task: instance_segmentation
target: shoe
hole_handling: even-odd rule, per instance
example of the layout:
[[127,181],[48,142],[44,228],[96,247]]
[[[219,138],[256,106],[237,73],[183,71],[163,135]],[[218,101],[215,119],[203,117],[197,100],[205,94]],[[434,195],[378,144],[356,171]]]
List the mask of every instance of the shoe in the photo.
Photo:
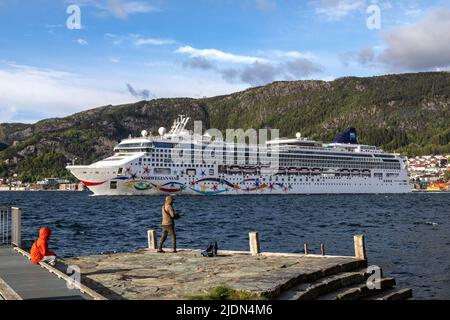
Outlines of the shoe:
[[161,249],[159,249],[158,248],[157,253],[165,253],[165,251]]
[[176,253],[177,253],[177,250],[176,249],[171,252]]

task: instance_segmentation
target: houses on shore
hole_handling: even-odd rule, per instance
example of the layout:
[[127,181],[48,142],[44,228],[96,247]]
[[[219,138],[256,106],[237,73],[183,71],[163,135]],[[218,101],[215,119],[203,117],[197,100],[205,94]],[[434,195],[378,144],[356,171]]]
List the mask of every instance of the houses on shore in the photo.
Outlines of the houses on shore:
[[80,183],[73,183],[68,180],[55,178],[47,178],[36,183],[24,183],[15,177],[10,179],[0,179],[0,191],[82,191],[86,190],[85,186]]
[[450,155],[434,155],[432,156],[420,156],[408,159],[408,169],[411,183],[415,190],[442,191],[449,190],[450,166],[450,160],[449,162]]

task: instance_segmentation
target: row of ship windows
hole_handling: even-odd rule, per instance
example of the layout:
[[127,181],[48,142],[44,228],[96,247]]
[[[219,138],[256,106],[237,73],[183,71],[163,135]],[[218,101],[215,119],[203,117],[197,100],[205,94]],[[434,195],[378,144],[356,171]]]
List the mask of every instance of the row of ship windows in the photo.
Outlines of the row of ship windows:
[[[375,164],[379,164],[384,163],[378,159],[354,158],[325,157],[303,156],[290,156],[280,155],[277,157],[269,157],[271,156],[264,157],[236,155],[228,154],[223,156],[219,156],[199,154],[195,155],[193,154],[189,156],[184,156],[187,158],[200,158],[206,160],[214,161],[220,159],[225,162],[226,160],[230,161],[231,160],[246,162],[265,162],[273,160],[273,158],[277,158],[281,161],[303,161],[336,162],[350,162],[354,163]],[[151,159],[158,159],[162,158],[171,159],[171,154],[153,154]],[[150,161],[150,158],[144,158],[144,161]],[[178,157],[183,158],[183,156],[181,155]],[[397,160],[396,163],[400,163]]]
[[[337,168],[360,169],[369,169],[392,170],[401,170],[400,166],[382,165],[384,166],[366,166],[354,164],[331,164],[315,163],[311,163],[291,164],[281,163],[280,166],[283,167],[314,167],[333,168]],[[192,164],[178,164],[167,162],[153,162],[152,165],[157,166],[177,167],[180,166],[184,167],[188,166],[192,166]],[[205,167],[213,167],[213,165],[201,164]],[[230,163],[230,165],[239,165],[239,163]],[[248,163],[244,165],[252,165]]]
[[[304,178],[306,179],[298,178],[279,178],[277,175],[273,178],[271,177],[267,179],[265,178],[261,178],[260,181],[263,182],[293,182],[297,182],[297,181],[301,182],[305,181],[308,182],[319,182],[322,180],[318,178]],[[329,180],[342,180],[344,179],[351,180],[351,177],[324,177],[323,176],[322,181],[326,179]],[[231,178],[230,180],[235,182],[237,181],[241,181],[243,177],[239,177],[237,178]],[[225,176],[221,176],[222,179]],[[369,178],[363,178],[366,180]]]
[[279,165],[286,167],[306,167],[311,166],[316,167],[314,166],[327,167],[333,167],[356,168],[377,168],[396,169],[400,170],[400,165],[392,164],[365,163],[345,162],[346,163],[338,162],[321,162],[317,161],[305,162],[285,162],[281,161]]
[[[187,167],[206,168],[213,168],[214,166],[215,165],[207,164],[183,164],[165,163],[155,163],[152,165],[156,166],[173,167]],[[141,161],[137,163],[132,163],[129,165],[142,165]]]
[[[329,186],[333,185],[346,186],[372,186],[372,184],[362,183],[357,184],[353,183],[315,183],[315,185],[320,185],[324,186],[328,185]],[[254,186],[254,183],[242,183],[239,185],[248,186]],[[310,183],[293,183],[290,185],[310,185]],[[212,186],[216,185],[216,183],[202,183],[205,185]],[[378,186],[381,184],[375,184]],[[393,183],[390,184],[393,185]],[[389,183],[384,183],[387,184]]]
[[[325,162],[317,161],[301,162],[295,161],[297,162],[289,161],[291,162],[281,161],[279,166],[288,167],[314,167],[316,166],[333,168],[335,167],[364,169],[369,168],[376,169],[397,170],[401,169],[400,165],[396,164],[376,163],[369,163],[347,162],[344,163],[340,162]],[[165,165],[171,167],[186,166],[190,166],[190,164],[175,164],[170,161],[161,159],[161,160],[158,159],[150,162],[156,166],[161,166]],[[249,162],[243,163],[238,163],[236,160],[228,164],[244,164],[248,165],[253,164]],[[209,161],[208,162],[206,158],[204,162],[217,163],[215,162]],[[212,167],[212,165],[204,165],[208,167]],[[142,162],[140,162],[136,164],[142,165]],[[143,159],[144,163],[147,161]]]
[[[340,157],[325,155],[315,155],[293,154],[291,153],[287,154],[283,153],[279,153],[279,157],[282,159],[300,159],[329,160],[348,161],[371,162],[379,162],[381,158],[365,157],[356,155],[354,156],[343,155]],[[217,153],[213,150],[209,150],[205,153],[208,155],[210,154],[213,158],[216,155],[231,158],[229,157],[240,158],[259,158],[262,160],[270,159],[271,155],[270,153],[261,156],[261,153],[247,152],[237,152],[231,151],[223,153],[224,154]],[[163,157],[170,157],[172,152],[177,153],[180,157],[184,154],[188,154],[192,156],[196,155],[199,156],[204,156],[204,152],[195,150],[176,150],[160,149],[162,150],[157,149],[155,153],[151,157],[159,156]],[[388,155],[382,157],[388,158]]]
[[[278,154],[277,158],[287,161],[297,160],[310,161],[338,161],[369,162],[382,163],[381,159],[370,158],[342,157],[330,157],[324,156],[320,157],[316,156],[312,156],[296,155],[298,156]],[[275,157],[270,155],[264,156],[235,154],[231,154],[217,155],[213,153],[191,153],[193,154],[183,156],[189,158],[199,158],[210,159],[214,160],[219,158],[220,159],[240,159],[252,159],[256,161],[258,159],[261,161],[266,161],[271,159]],[[161,154],[152,154],[152,158],[171,158],[172,154],[171,153]],[[143,158],[144,161],[150,161],[150,158]],[[401,161],[395,160],[388,160],[399,163]],[[183,155],[179,154],[180,159]]]
[[[190,154],[206,152],[211,153],[221,153],[225,154],[234,153],[257,154],[261,154],[265,152],[270,154],[271,149],[267,148],[260,148],[259,150],[246,148],[208,148],[208,150],[197,148],[184,148],[174,147],[176,148],[164,149],[154,149],[154,153],[185,153]],[[274,152],[287,156],[292,156],[296,157],[300,155],[305,156],[305,153],[312,154],[307,156],[315,156],[332,157],[334,156],[345,157],[374,159],[372,155],[364,154],[351,154],[331,152],[316,152],[306,151],[304,152],[296,150],[287,150],[280,148],[281,149],[274,148]],[[377,158],[395,158],[395,156],[387,154],[378,155],[378,154],[374,156]]]

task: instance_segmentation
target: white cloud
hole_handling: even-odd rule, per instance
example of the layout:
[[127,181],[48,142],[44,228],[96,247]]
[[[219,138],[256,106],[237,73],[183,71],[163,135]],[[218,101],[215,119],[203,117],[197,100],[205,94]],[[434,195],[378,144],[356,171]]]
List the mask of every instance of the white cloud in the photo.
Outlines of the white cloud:
[[109,58],[109,61],[112,63],[119,63],[121,61],[120,58],[116,58],[113,57]]
[[[214,51],[197,50],[190,47],[184,47],[177,50],[188,53],[191,56],[181,64],[186,68],[204,71],[208,71],[219,74],[225,80],[231,83],[245,83],[254,86],[263,85],[278,80],[285,80],[304,79],[316,74],[323,73],[323,66],[309,57],[314,56],[311,54],[306,54],[296,51],[281,51],[279,50],[271,52],[272,56],[279,58],[273,61],[263,62],[246,59],[236,59],[235,54],[233,57],[225,56],[223,52],[219,55]],[[223,62],[240,62],[239,66],[228,66]],[[213,63],[214,59],[218,63]]]
[[383,37],[386,47],[385,51],[381,55],[381,61],[393,68],[416,70],[433,69],[450,65],[450,9],[438,9],[431,12],[423,19],[415,24],[394,28],[385,33]]
[[217,49],[197,49],[190,46],[185,46],[177,49],[175,52],[188,55],[191,58],[203,58],[217,61],[235,63],[248,64],[252,64],[257,62],[260,63],[269,63],[270,61],[266,59],[261,58],[252,56],[238,55],[224,52]]
[[30,66],[16,64],[9,62],[0,62],[0,95],[2,98],[0,102],[1,117],[0,122],[9,121],[24,121],[28,122],[48,117],[62,116],[89,108],[116,103],[125,103],[130,101],[129,95],[124,92],[117,92],[105,89],[93,87],[91,83],[84,83],[84,77],[62,71],[37,68]]
[[366,66],[386,69],[389,72],[433,71],[442,70],[446,70],[450,65],[450,10],[442,8],[433,10],[427,13],[424,18],[416,23],[392,28],[382,32],[381,37],[383,42],[381,46],[370,48],[364,48],[356,52],[351,52],[347,53],[342,57],[345,64],[353,62]]
[[165,39],[147,38],[138,38],[134,40],[134,43],[136,46],[153,45],[159,46],[164,45],[174,44],[175,42],[174,40],[170,39]]
[[0,61],[0,122],[22,122],[31,123],[48,117],[61,117],[100,106],[123,104],[135,102],[136,98],[132,97],[124,84],[128,81],[141,88],[149,88],[154,96],[171,98],[180,97],[190,97],[197,98],[220,95],[236,92],[248,87],[242,83],[236,84],[229,83],[216,74],[206,74],[196,77],[191,74],[164,72],[160,74],[144,72],[140,75],[136,73],[132,79],[126,79],[112,80],[108,78],[93,78],[62,71],[46,69]]
[[307,52],[294,51],[290,51],[274,50],[273,53],[276,57],[281,58],[300,59],[304,59],[317,60],[317,58],[314,54]]
[[165,73],[165,74],[145,79],[141,85],[152,89],[152,92],[158,97],[184,97],[201,98],[205,96],[215,96],[233,93],[246,89],[248,86],[241,83],[231,83],[214,74],[203,73],[198,76],[194,76],[191,74],[185,74]]
[[125,19],[131,14],[142,13],[146,13],[156,11],[156,8],[149,4],[145,2],[141,1],[134,1],[112,0],[107,0],[107,7],[114,16],[118,18]]
[[129,34],[124,36],[108,33],[104,35],[106,39],[111,41],[115,45],[121,45],[124,43],[130,43],[136,47],[140,47],[149,45],[156,46],[168,45],[176,43],[176,41],[172,39],[152,38],[147,38],[139,34]]
[[82,46],[88,45],[88,41],[87,41],[84,39],[79,38],[79,39],[76,40],[77,43]]
[[329,20],[339,20],[354,13],[355,12],[362,9],[367,2],[364,0],[313,0],[312,2],[315,7],[315,10],[317,14],[324,17]]

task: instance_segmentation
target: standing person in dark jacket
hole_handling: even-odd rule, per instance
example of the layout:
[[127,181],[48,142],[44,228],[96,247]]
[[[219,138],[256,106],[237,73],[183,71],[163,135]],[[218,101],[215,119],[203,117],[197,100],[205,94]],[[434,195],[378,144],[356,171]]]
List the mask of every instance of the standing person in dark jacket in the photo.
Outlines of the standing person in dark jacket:
[[162,207],[162,226],[163,232],[162,236],[160,240],[158,252],[163,252],[163,246],[169,232],[171,236],[173,252],[175,253],[177,252],[176,247],[176,236],[174,227],[175,225],[174,220],[181,218],[174,210],[172,205],[174,200],[172,196],[167,196],[165,199],[165,203]]

